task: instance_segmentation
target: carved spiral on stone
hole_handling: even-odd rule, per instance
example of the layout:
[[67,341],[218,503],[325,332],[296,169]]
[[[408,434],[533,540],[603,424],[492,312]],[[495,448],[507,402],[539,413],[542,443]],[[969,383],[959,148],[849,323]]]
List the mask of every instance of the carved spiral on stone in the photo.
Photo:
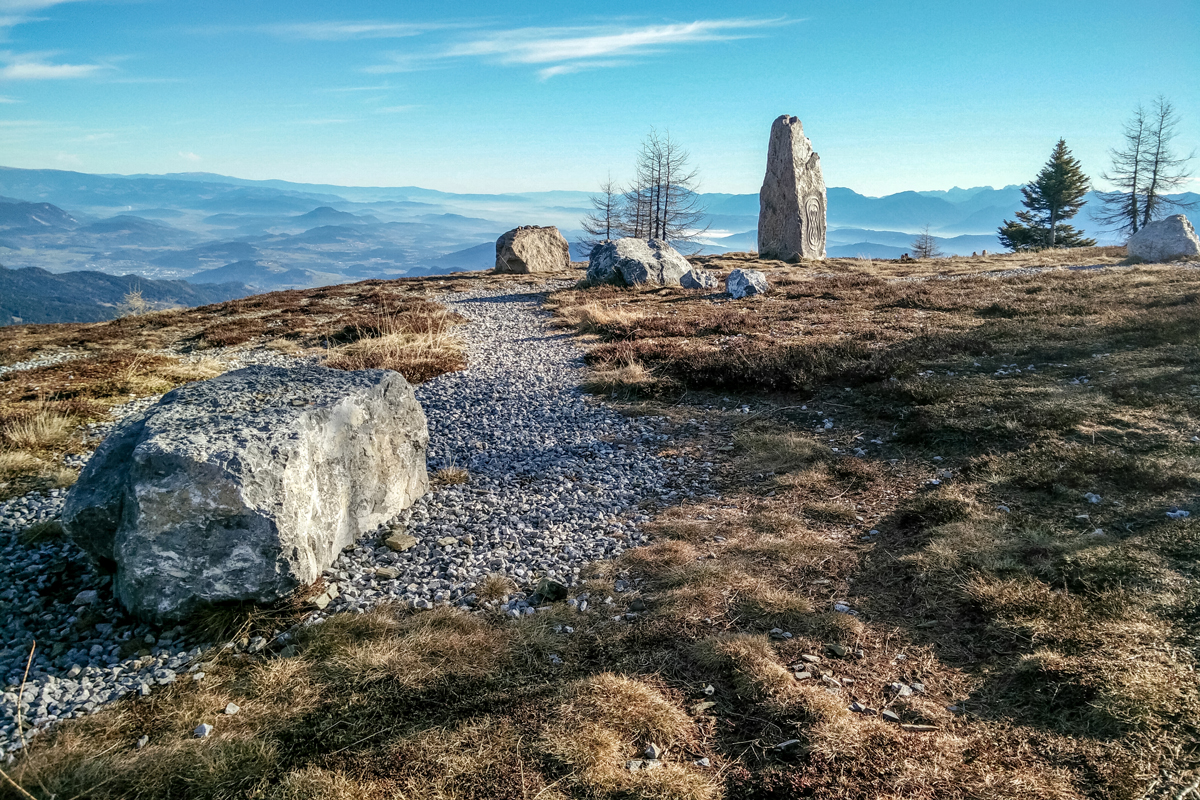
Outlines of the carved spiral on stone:
[[805,229],[805,242],[811,250],[815,251],[821,248],[825,235],[825,217],[820,198],[814,195],[807,198],[804,207]]

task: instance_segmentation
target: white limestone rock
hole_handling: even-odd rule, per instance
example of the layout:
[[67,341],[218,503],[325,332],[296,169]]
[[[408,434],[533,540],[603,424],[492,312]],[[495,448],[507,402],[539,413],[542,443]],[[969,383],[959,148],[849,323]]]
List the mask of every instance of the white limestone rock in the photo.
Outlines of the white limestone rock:
[[824,259],[826,252],[826,231],[827,197],[818,154],[813,150],[811,141],[804,135],[801,120],[784,114],[775,120],[771,129],[766,172],[760,195],[760,211],[758,229],[758,250],[760,257],[793,261],[801,259]]
[[694,289],[712,289],[717,287],[720,282],[717,274],[711,271],[702,269],[692,268],[681,277],[680,284],[683,288]]
[[1149,262],[1165,262],[1183,257],[1200,255],[1200,241],[1193,226],[1186,216],[1178,214],[1148,224],[1132,236],[1127,243],[1127,251],[1130,256],[1135,256]]
[[734,269],[727,278],[725,284],[726,291],[735,299],[739,299],[767,292],[769,287],[765,274],[760,271],[752,270]]
[[201,606],[228,601],[272,602],[315,580],[357,536],[386,522],[427,492],[426,452],[428,437],[426,418],[407,381],[399,373],[383,370],[348,372],[323,368],[252,366],[173,390],[145,413],[118,426],[91,458],[66,500],[61,520],[68,534],[103,567],[115,572],[116,597],[131,611],[146,619],[177,620]]
[[556,227],[522,226],[507,232],[497,239],[495,273],[522,274],[552,272],[567,269],[570,264],[569,243]]
[[585,283],[593,286],[608,283],[633,286],[642,284],[661,285],[679,285],[683,275],[692,269],[685,257],[663,240],[623,238],[598,244],[591,252]]

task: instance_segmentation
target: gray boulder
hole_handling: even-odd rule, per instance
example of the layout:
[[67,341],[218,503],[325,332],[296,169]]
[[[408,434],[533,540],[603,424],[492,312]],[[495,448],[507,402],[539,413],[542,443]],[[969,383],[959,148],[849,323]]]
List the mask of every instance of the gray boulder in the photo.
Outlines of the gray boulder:
[[717,287],[720,282],[716,273],[708,270],[692,268],[680,278],[680,284],[683,288],[694,289],[712,289]]
[[522,226],[507,232],[497,239],[495,272],[517,274],[552,272],[567,269],[570,264],[569,243],[556,227]]
[[1190,221],[1181,213],[1148,224],[1132,236],[1127,243],[1127,251],[1130,256],[1135,256],[1149,262],[1164,262],[1183,257],[1200,255],[1200,241]]
[[762,271],[753,270],[734,269],[726,280],[725,285],[726,290],[733,298],[738,299],[767,292],[769,287],[766,277]]
[[585,282],[592,286],[607,283],[632,286],[644,284],[661,285],[679,285],[684,274],[691,270],[691,265],[683,256],[666,242],[655,239],[622,238],[596,245],[591,252]]
[[760,194],[760,211],[758,227],[758,251],[761,257],[794,261],[801,259],[824,259],[826,254],[826,230],[827,196],[818,154],[813,149],[811,142],[804,134],[801,122],[797,117],[782,115],[773,122],[770,136],[766,171]]
[[116,595],[129,610],[146,619],[178,620],[200,606],[231,601],[273,602],[316,580],[346,545],[397,514],[428,490],[426,459],[428,432],[425,415],[407,381],[399,373],[383,370],[348,372],[316,367],[252,366],[175,389],[142,415],[115,428],[94,454],[67,498],[61,519],[68,534],[115,576]]

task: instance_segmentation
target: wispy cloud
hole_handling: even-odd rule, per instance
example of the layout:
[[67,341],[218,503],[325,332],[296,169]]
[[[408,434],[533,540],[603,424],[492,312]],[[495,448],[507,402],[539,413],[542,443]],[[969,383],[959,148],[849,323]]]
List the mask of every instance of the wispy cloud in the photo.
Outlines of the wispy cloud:
[[379,39],[402,38],[420,35],[441,26],[423,24],[379,21],[320,21],[305,23],[293,23],[263,26],[260,30],[285,38],[291,38],[315,41],[341,41],[359,39]]
[[183,159],[192,162],[198,162],[202,160],[200,156],[193,152],[189,151],[181,151],[177,154]]
[[381,85],[362,86],[340,87],[335,87],[316,89],[315,91],[323,93],[349,93],[371,91],[386,91],[392,88],[389,84],[383,84]]
[[387,106],[374,109],[375,113],[390,114],[403,113],[419,107],[415,105],[397,105],[395,106]]
[[0,80],[54,80],[84,78],[112,67],[102,64],[84,64],[50,63],[46,54],[24,54],[0,53],[0,61],[6,62],[0,69]]
[[80,0],[0,0],[0,12],[20,12],[35,11],[70,2],[76,2]]
[[13,98],[4,96],[0,96],[0,104],[8,104],[15,103],[20,102]]
[[630,55],[656,51],[668,46],[702,42],[726,41],[744,37],[748,30],[779,22],[775,20],[728,19],[724,20],[703,20],[690,23],[646,26],[616,30],[568,28],[531,28],[506,31],[452,47],[447,54],[451,56],[496,56],[504,63],[520,63],[533,64],[577,61],[615,55]]
[[672,48],[703,43],[724,42],[759,35],[762,29],[792,24],[795,20],[730,18],[668,24],[629,26],[616,25],[524,28],[482,33],[433,53],[392,53],[388,62],[367,67],[365,72],[382,74],[408,71],[426,66],[430,60],[475,58],[502,64],[540,66],[538,74],[543,79],[584,70],[626,65],[636,58],[664,52]]
[[77,2],[81,0],[0,0],[0,38],[6,38],[8,29],[24,23],[41,21],[45,19],[41,17],[28,16],[28,12],[33,12],[69,2]]
[[327,125],[332,125],[345,124],[354,121],[354,120],[340,118],[320,118],[316,119],[299,120],[299,124],[318,126]]

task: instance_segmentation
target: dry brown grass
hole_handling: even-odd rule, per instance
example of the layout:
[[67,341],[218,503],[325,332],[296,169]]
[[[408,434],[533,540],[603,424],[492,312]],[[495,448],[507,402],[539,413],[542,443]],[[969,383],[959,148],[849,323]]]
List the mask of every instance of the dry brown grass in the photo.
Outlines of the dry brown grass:
[[211,359],[183,360],[179,357],[123,351],[97,354],[54,365],[0,375],[0,498],[24,493],[29,491],[71,485],[76,471],[64,469],[59,463],[64,454],[83,452],[82,424],[104,418],[109,407],[143,396],[160,394],[186,382],[206,379],[221,373],[222,367]]
[[966,275],[1026,268],[1132,264],[1141,263],[1128,257],[1124,247],[1090,247],[1014,253],[990,253],[985,256],[959,256],[903,261],[897,259],[837,258],[791,264],[781,261],[759,259],[756,253],[730,253],[708,256],[695,256],[688,258],[692,263],[705,268],[723,272],[738,268],[753,268],[779,274],[867,275],[892,278],[905,277]]

